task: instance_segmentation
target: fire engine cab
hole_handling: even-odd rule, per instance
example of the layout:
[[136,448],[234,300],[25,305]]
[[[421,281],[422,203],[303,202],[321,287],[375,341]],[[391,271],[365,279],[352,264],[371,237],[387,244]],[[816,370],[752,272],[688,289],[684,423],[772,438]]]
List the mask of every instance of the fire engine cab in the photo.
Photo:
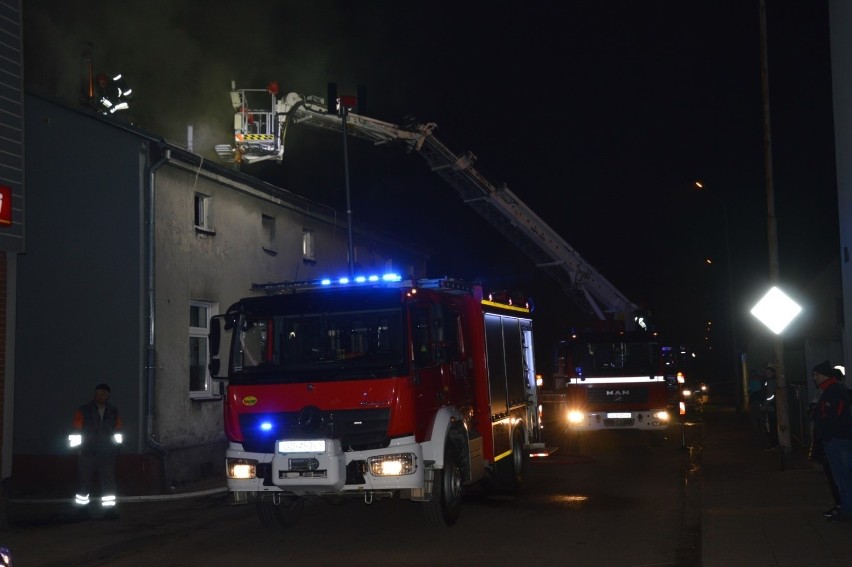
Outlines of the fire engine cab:
[[564,428],[569,435],[602,430],[636,429],[651,432],[652,438],[659,440],[678,413],[678,397],[683,379],[676,366],[671,364],[670,347],[662,343],[655,332],[643,330],[628,331],[592,331],[572,333],[570,337],[559,342],[556,352],[555,390],[540,395],[550,413],[550,426]]
[[428,518],[437,525],[453,525],[459,517],[464,487],[480,481],[485,488],[518,489],[528,465],[530,446],[536,444],[539,436],[531,313],[523,298],[485,296],[481,286],[448,278],[406,280],[394,275],[253,285],[256,295],[239,300],[211,324],[211,374],[228,380],[225,413],[227,484],[235,502],[254,502],[264,526],[289,526],[299,518],[305,499],[353,497],[368,503],[387,496],[421,502]]

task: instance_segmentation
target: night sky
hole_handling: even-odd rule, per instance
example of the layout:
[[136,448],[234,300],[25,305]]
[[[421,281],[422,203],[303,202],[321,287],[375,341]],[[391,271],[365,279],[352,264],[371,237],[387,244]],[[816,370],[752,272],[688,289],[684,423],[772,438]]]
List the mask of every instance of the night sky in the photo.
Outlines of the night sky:
[[[194,125],[194,151],[216,161],[214,145],[232,141],[229,87],[259,88],[276,79],[283,90],[325,96],[328,82],[337,82],[340,94],[355,94],[358,86],[366,87],[366,115],[398,124],[407,115],[438,124],[438,138],[455,148],[477,154],[477,167],[496,187],[504,183],[634,303],[648,307],[658,330],[690,345],[702,342],[705,319],[725,320],[728,310],[724,218],[728,218],[735,311],[743,320],[769,281],[758,0],[451,2],[271,1],[239,2],[171,0],[104,2],[25,0],[25,81],[28,90],[77,103],[81,95],[83,47],[92,44],[96,72],[122,73],[134,90],[133,108],[122,119],[183,145],[187,123]],[[801,289],[839,254],[834,163],[827,2],[767,0],[771,123],[781,278],[792,290]],[[537,293],[537,321],[549,332],[570,328],[574,314],[554,285],[460,199],[418,156],[351,140],[349,160],[353,218],[432,247],[431,274],[481,279],[488,284]],[[287,134],[285,162],[242,168],[287,189],[345,211],[341,139],[333,133],[295,128]],[[727,339],[723,321],[711,339],[721,349]],[[695,192],[694,181],[701,180],[712,196]]]

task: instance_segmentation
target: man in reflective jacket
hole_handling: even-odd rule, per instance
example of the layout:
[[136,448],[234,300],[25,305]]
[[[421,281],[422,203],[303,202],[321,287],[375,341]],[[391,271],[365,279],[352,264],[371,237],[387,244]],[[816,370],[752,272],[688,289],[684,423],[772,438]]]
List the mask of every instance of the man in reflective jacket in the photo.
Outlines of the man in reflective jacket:
[[99,480],[102,507],[107,517],[118,517],[115,510],[116,500],[115,467],[116,456],[122,441],[122,422],[116,407],[108,402],[112,391],[108,384],[98,384],[95,388],[95,394],[93,400],[79,407],[74,416],[72,434],[68,436],[71,447],[78,449],[78,483],[75,501],[83,513],[88,513],[89,497],[93,479],[96,473]]

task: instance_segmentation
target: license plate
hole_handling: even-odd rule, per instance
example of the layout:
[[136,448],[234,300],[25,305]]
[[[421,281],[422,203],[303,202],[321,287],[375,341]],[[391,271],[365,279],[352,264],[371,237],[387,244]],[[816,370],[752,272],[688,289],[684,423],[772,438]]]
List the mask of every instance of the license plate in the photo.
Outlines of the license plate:
[[292,440],[286,441],[282,440],[278,442],[278,449],[279,453],[320,453],[325,452],[326,448],[325,440]]
[[631,418],[631,413],[627,412],[611,412],[607,413],[607,418],[610,419],[627,419]]

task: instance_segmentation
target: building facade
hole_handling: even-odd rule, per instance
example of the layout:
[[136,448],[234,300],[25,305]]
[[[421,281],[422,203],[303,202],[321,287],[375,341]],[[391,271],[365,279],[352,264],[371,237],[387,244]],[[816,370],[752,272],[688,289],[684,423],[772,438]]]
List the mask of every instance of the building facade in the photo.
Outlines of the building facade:
[[14,382],[11,378],[14,374],[14,363],[16,282],[15,278],[17,256],[24,248],[24,121],[22,15],[20,0],[0,0],[0,71],[0,143],[0,475],[4,490],[0,491],[0,526],[5,525],[5,488],[12,469],[12,433]]
[[[73,454],[67,447],[67,432],[75,409],[92,398],[94,386],[104,381],[112,386],[112,401],[119,407],[125,426],[125,442],[118,466],[119,494],[156,493],[203,477],[222,475],[225,443],[222,424],[224,383],[212,381],[207,370],[209,319],[251,291],[251,283],[307,280],[347,273],[349,265],[347,227],[338,223],[338,211],[219,165],[147,133],[86,110],[70,108],[29,94],[26,99],[26,173],[29,190],[27,250],[18,260],[18,302],[12,485],[22,490],[37,488],[47,474],[54,484],[58,469],[73,483]],[[426,252],[385,235],[360,230],[354,226],[354,268],[358,273],[391,271],[417,277],[425,275]]]

